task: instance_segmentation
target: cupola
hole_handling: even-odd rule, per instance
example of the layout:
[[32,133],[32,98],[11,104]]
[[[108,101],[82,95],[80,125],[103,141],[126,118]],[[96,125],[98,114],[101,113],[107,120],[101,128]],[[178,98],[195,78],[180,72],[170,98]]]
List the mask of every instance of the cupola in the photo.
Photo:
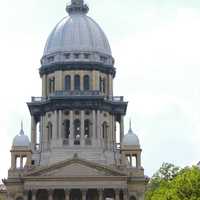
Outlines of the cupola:
[[24,134],[23,127],[21,124],[21,129],[19,134],[15,136],[14,140],[13,138],[13,142],[12,146],[15,147],[30,147],[30,142],[28,136]]
[[127,146],[128,147],[132,146],[134,148],[140,148],[140,144],[138,136],[134,133],[131,126],[131,122],[130,121],[130,125],[128,133],[125,135],[122,141],[122,146],[125,147]]

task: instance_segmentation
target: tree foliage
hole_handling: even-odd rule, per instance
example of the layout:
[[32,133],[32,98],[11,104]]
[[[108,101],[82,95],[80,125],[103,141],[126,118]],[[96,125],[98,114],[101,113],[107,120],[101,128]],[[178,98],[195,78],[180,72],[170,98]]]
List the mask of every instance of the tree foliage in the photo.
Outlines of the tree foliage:
[[200,170],[198,167],[194,167],[181,169],[173,165],[168,163],[164,163],[160,169],[154,175],[151,179],[145,196],[145,200],[200,200]]

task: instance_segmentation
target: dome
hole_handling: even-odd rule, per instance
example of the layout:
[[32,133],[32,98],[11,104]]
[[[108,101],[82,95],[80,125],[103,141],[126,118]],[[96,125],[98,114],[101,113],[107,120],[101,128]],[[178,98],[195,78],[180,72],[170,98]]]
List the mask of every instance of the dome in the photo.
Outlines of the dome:
[[15,137],[13,141],[13,147],[29,147],[30,145],[29,139],[27,135],[25,135],[23,129],[21,129],[20,133],[17,135]]
[[138,136],[134,133],[133,132],[131,126],[130,127],[128,133],[125,135],[122,141],[122,145],[125,146],[135,146],[140,147],[140,144]]
[[43,56],[41,61],[43,65],[52,63],[57,62],[79,61],[86,60],[90,59],[91,60],[102,62],[107,62],[107,64],[112,64],[113,60],[110,46],[106,36],[98,24],[92,19],[86,15],[88,8],[86,4],[84,4],[83,0],[72,0],[71,5],[67,6],[67,12],[69,13],[69,17],[65,17],[58,23],[49,36],[45,46]]

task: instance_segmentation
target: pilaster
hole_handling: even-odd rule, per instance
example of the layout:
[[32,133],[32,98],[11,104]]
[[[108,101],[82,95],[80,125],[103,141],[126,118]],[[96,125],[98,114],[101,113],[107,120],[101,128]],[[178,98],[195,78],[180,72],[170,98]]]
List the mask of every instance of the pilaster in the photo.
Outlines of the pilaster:
[[84,110],[81,110],[81,146],[84,146],[85,139],[84,136]]
[[70,146],[74,145],[73,144],[74,138],[74,119],[73,112],[71,109],[70,114],[70,133],[69,138]]

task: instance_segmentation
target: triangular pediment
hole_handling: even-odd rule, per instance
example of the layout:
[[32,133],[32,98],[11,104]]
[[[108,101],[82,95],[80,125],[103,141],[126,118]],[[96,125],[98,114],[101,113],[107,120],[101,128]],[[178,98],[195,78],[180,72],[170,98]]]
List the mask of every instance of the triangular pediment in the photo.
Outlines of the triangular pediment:
[[118,170],[110,168],[110,167],[91,162],[77,158],[73,158],[75,159],[72,159],[57,163],[50,166],[39,169],[28,174],[27,173],[27,177],[33,176],[35,177],[39,176],[40,177],[89,177],[116,176],[127,176],[123,173],[118,171]]

